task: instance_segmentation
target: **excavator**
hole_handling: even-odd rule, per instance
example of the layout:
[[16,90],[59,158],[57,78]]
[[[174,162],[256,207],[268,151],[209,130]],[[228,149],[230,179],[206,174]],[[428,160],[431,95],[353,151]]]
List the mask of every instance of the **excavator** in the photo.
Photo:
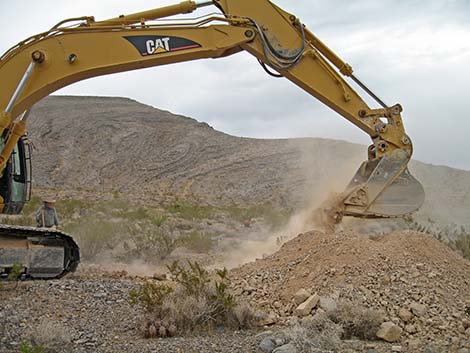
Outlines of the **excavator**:
[[[0,172],[0,208],[4,214],[19,214],[31,192],[31,164],[30,149],[26,136],[26,124],[30,110],[35,103],[58,89],[88,78],[120,72],[205,58],[221,58],[244,51],[254,56],[265,71],[271,76],[287,79],[335,111],[370,136],[372,142],[367,151],[367,160],[363,162],[343,192],[335,197],[335,202],[322,207],[322,218],[336,224],[345,216],[368,218],[400,217],[416,211],[424,201],[424,187],[409,173],[408,164],[413,152],[412,141],[405,131],[401,117],[402,107],[398,104],[390,106],[385,103],[353,74],[353,68],[341,59],[294,15],[289,13],[267,0],[195,0],[100,21],[88,16],[63,20],[47,31],[27,38],[6,51],[0,58]],[[23,278],[39,279],[60,277],[76,269],[80,259],[79,248],[70,235],[55,229],[1,225],[0,230],[0,278],[6,278],[15,266],[20,266]],[[214,11],[198,17],[168,18],[172,16],[188,14],[210,5]],[[352,88],[351,81],[375,102],[376,107],[369,107],[359,93]]]

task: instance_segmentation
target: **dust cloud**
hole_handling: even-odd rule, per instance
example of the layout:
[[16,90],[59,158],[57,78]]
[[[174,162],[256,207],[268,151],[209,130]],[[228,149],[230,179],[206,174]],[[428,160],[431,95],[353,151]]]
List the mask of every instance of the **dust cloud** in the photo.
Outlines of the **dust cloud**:
[[344,145],[339,145],[332,141],[320,141],[308,139],[292,141],[293,146],[298,149],[302,168],[292,171],[291,175],[286,176],[287,181],[292,180],[297,180],[301,187],[294,191],[293,199],[299,206],[298,211],[293,214],[285,226],[275,231],[271,230],[266,225],[262,225],[257,229],[241,236],[238,243],[232,247],[224,246],[225,253],[222,259],[216,263],[216,267],[224,266],[228,268],[233,268],[266,256],[275,252],[287,241],[292,239],[298,235],[312,230],[323,231],[324,227],[320,224],[315,216],[316,212],[322,204],[338,193],[343,191],[347,184],[354,174],[362,161],[361,157],[365,151],[358,151],[357,157],[342,165],[338,165],[334,156],[339,152],[344,154],[344,151],[337,151],[340,147],[344,149]]

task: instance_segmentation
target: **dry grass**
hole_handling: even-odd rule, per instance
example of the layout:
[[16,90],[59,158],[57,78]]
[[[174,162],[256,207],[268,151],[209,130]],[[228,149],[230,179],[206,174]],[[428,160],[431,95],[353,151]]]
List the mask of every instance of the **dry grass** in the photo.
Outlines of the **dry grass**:
[[340,346],[341,340],[340,338],[343,333],[341,326],[331,321],[325,313],[317,313],[310,319],[305,319],[299,324],[295,325],[284,331],[285,341],[289,342],[295,345],[299,353],[321,352],[330,351],[337,351]]
[[342,338],[349,339],[353,337],[360,338],[358,339],[372,340],[376,338],[376,334],[383,320],[383,314],[377,310],[366,308],[359,304],[345,301],[338,304],[337,309],[331,312],[329,316],[332,321],[342,326],[343,330]]
[[33,330],[31,334],[31,341],[34,346],[42,348],[44,353],[64,353],[69,352],[69,348],[71,343],[71,338],[67,331],[65,327],[57,322],[54,322],[48,319],[43,319]]

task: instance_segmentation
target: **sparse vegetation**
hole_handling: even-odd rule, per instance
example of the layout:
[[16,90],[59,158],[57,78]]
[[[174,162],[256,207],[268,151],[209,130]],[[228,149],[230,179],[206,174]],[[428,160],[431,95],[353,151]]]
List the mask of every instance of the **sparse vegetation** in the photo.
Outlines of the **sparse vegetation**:
[[163,223],[167,221],[168,217],[164,215],[158,215],[154,217],[153,217],[151,221],[152,224],[158,227],[160,227],[164,224]]
[[325,313],[319,313],[314,315],[311,319],[305,319],[299,324],[295,325],[284,332],[285,337],[285,341],[292,343],[301,352],[333,351],[337,351],[340,345],[341,340],[340,338],[343,333],[341,326],[331,321]]
[[165,259],[177,247],[178,243],[177,239],[159,229],[153,229],[151,228],[146,230],[142,230],[133,235],[132,239],[135,245],[132,249],[127,249],[126,256],[135,257],[151,262]]
[[216,271],[213,276],[197,263],[188,261],[187,266],[183,266],[176,261],[167,267],[175,284],[174,288],[164,285],[148,282],[135,291],[130,292],[131,303],[142,305],[148,311],[142,326],[142,330],[145,337],[161,337],[172,336],[190,331],[197,331],[206,330],[221,326],[239,329],[249,327],[252,323],[254,317],[251,310],[245,305],[238,305],[234,297],[230,292],[228,274],[226,269]]
[[292,211],[281,211],[276,209],[270,205],[260,205],[247,208],[241,208],[234,206],[229,207],[224,210],[229,214],[231,218],[235,219],[242,223],[249,222],[254,219],[263,219],[266,224],[271,227],[272,230],[277,229],[287,224],[289,219],[292,215]]
[[199,205],[195,204],[191,204],[184,201],[177,200],[171,203],[167,209],[168,212],[178,215],[181,218],[188,220],[200,219],[204,219],[211,218],[217,210],[216,208],[209,206]]
[[427,233],[431,235],[448,246],[457,251],[465,258],[470,260],[470,233],[464,226],[460,225],[452,224],[444,226],[440,225],[432,219],[428,219],[426,224],[411,219],[406,223],[409,229]]
[[89,217],[82,222],[69,225],[65,230],[71,233],[80,245],[82,257],[89,260],[95,258],[98,254],[107,249],[111,249],[115,243],[126,230],[123,224],[110,222],[110,221],[103,219]]
[[187,248],[196,252],[201,253],[207,253],[213,248],[214,244],[214,234],[207,234],[200,232],[196,231],[192,231],[192,232],[179,238],[178,243]]
[[372,340],[376,338],[376,334],[383,320],[383,316],[379,311],[369,308],[364,307],[358,303],[348,302],[344,301],[339,303],[336,310],[333,311],[328,315],[333,322],[342,326],[343,330],[342,338],[347,339],[356,338],[368,340]]
[[30,344],[26,342],[22,342],[20,346],[20,352],[23,353],[45,353],[44,348],[41,346],[30,345]]
[[31,336],[32,347],[37,347],[34,349],[42,349],[40,350],[31,352],[58,353],[68,353],[71,341],[71,338],[64,326],[47,318],[44,318],[38,323],[32,331]]
[[470,233],[464,232],[460,233],[454,243],[455,248],[462,254],[464,258],[470,260]]

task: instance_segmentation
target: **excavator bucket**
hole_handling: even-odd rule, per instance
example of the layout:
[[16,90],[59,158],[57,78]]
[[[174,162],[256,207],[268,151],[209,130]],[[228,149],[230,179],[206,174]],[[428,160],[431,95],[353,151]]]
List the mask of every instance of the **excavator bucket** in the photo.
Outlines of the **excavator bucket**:
[[321,215],[314,217],[324,225],[340,222],[343,216],[350,216],[368,218],[390,218],[403,216],[418,210],[424,202],[424,190],[420,182],[410,174],[408,167],[409,155],[404,151],[398,149],[377,160],[363,162],[343,194],[333,196],[321,206]]

